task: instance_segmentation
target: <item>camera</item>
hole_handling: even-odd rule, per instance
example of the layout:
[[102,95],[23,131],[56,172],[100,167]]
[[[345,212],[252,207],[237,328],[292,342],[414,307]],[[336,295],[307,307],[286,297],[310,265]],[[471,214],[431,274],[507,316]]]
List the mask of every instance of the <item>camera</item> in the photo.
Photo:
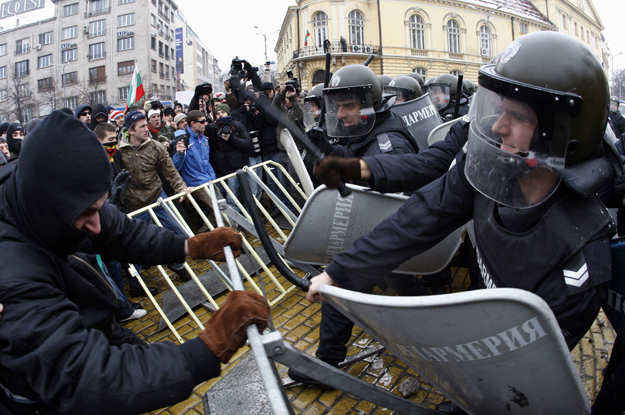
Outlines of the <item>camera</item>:
[[223,135],[221,134],[231,134],[233,129],[231,125],[229,124],[224,124],[218,131],[218,135],[221,136]]
[[212,90],[212,85],[209,83],[204,83],[200,85],[199,88],[200,95],[208,95],[212,94],[213,88]]
[[294,92],[298,86],[296,81],[294,80],[290,80],[286,82],[285,81],[286,88],[284,89],[288,92]]
[[156,110],[163,110],[164,108],[163,104],[159,101],[152,101],[150,102],[151,106],[151,109]]
[[256,104],[254,102],[249,105],[248,110],[252,115],[255,115],[258,111]]
[[247,63],[247,61],[243,59],[239,59],[238,56],[232,60],[231,65],[231,72],[230,70],[231,75],[241,75],[242,71],[243,73],[243,77],[245,74],[243,70],[243,66]]

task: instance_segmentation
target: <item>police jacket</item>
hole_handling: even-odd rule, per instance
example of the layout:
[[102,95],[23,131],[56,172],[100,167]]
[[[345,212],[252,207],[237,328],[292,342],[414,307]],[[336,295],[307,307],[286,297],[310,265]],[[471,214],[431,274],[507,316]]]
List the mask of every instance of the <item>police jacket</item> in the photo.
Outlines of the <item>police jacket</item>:
[[249,162],[249,155],[253,149],[253,145],[248,133],[240,122],[232,120],[230,123],[233,129],[228,140],[224,140],[218,133],[221,128],[219,120],[215,123],[209,124],[207,129],[209,138],[211,154],[210,162],[218,178],[234,172],[246,166]]
[[[445,123],[446,122],[453,120],[453,117],[455,109],[455,102],[453,99],[449,104],[444,110],[440,112],[441,117]],[[469,113],[469,103],[468,98],[464,95],[461,96],[460,102],[458,116],[463,116]]]
[[[533,208],[519,210],[497,205],[476,191],[467,180],[464,173],[465,156],[462,151],[456,158],[456,164],[445,175],[418,190],[397,212],[361,238],[345,251],[335,256],[326,271],[340,286],[350,290],[363,291],[380,282],[382,278],[408,259],[433,247],[451,232],[474,218],[478,250],[487,260],[479,263],[487,287],[510,287],[528,289],[543,298],[553,310],[562,329],[566,330],[567,323],[559,319],[560,314],[573,308],[576,294],[611,280],[609,241],[614,226],[605,208],[595,195],[586,197],[578,196],[563,183],[547,201]],[[382,169],[389,177],[385,185],[374,189],[381,191],[409,190],[398,185],[404,176],[414,175],[409,162],[397,163],[387,158]],[[519,275],[531,275],[531,282],[506,277],[515,273]],[[540,235],[549,235],[550,244],[546,249]],[[584,220],[591,223],[578,233],[577,229]],[[490,249],[479,249],[482,242],[489,245]],[[567,206],[581,206],[585,209],[567,209]],[[422,163],[414,156],[414,165]],[[516,251],[504,250],[514,245]],[[559,216],[564,216],[563,220],[554,220]],[[557,246],[557,255],[551,255]]]
[[[33,402],[24,406],[29,412],[13,411],[17,413],[64,414],[132,414],[145,412],[173,404],[189,396],[196,384],[219,374],[220,364],[210,350],[197,338],[178,346],[168,341],[147,345],[114,322],[115,294],[96,268],[87,258],[79,256],[60,256],[26,236],[14,217],[15,213],[8,203],[13,196],[7,189],[7,180],[13,167],[4,167],[0,179],[0,248],[5,259],[0,270],[0,302],[5,306],[0,327],[0,383],[16,400]],[[131,263],[152,264],[180,262],[184,260],[184,238],[159,227],[128,218],[107,202],[100,211],[101,233],[91,239],[93,247],[105,259]]]
[[625,133],[625,117],[623,117],[620,113],[616,112],[616,113],[610,111],[609,113],[609,117],[612,124],[614,130],[618,139],[622,136],[621,135]]
[[175,153],[172,160],[175,167],[180,173],[185,183],[189,186],[199,186],[215,179],[216,175],[210,161],[210,148],[208,138],[202,134],[195,134],[187,125],[186,132],[189,137],[187,149],[181,154]]
[[411,138],[400,118],[388,111],[388,117],[377,123],[371,131],[363,138],[359,140],[355,140],[351,139],[346,146],[336,145],[330,147],[325,145],[322,149],[326,155],[332,155],[349,158],[354,157],[362,157],[380,154],[393,154],[416,153],[418,150],[413,146]]

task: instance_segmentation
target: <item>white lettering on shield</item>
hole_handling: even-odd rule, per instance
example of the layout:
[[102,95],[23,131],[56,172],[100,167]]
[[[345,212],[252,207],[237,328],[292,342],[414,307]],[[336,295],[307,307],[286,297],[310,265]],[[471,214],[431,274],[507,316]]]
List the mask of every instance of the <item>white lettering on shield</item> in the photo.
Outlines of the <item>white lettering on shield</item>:
[[338,197],[335,209],[326,255],[330,259],[335,255],[344,250],[344,246],[348,228],[350,215],[352,209],[353,197],[353,193],[344,198]]

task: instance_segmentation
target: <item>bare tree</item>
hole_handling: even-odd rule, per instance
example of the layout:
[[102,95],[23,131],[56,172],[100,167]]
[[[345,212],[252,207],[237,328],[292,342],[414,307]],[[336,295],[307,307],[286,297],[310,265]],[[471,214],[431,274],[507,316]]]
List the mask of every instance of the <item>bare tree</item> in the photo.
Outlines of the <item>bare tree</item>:
[[84,79],[73,86],[74,95],[78,95],[79,99],[79,103],[83,103],[87,104],[93,108],[98,104],[107,104],[106,100],[101,100],[100,98],[103,92],[106,93],[106,79],[102,80],[95,78],[97,79]]
[[9,122],[11,118],[16,119],[19,123],[23,124],[28,121],[33,111],[37,106],[36,97],[30,89],[29,74],[29,70],[16,70],[15,66],[10,66],[8,72],[6,83],[6,99],[4,108],[9,115]]
[[625,68],[620,68],[622,69],[615,70],[613,74],[611,85],[611,95],[616,96],[620,99],[618,100],[623,100],[625,96]]
[[37,102],[39,106],[39,116],[44,116],[53,111],[60,108],[64,105],[62,97],[59,93],[59,89],[57,87],[58,82],[54,77],[45,78],[38,81],[37,90]]

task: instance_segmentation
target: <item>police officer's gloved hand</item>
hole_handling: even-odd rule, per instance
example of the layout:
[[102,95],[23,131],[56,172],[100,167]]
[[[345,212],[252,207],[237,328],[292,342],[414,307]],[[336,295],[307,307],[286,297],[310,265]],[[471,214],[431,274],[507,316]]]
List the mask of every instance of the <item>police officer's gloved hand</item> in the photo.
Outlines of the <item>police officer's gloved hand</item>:
[[126,170],[122,170],[115,178],[112,185],[111,190],[111,194],[108,199],[109,203],[113,204],[117,206],[121,206],[124,200],[128,184],[130,182],[131,178],[130,172]]
[[227,227],[216,227],[213,231],[199,234],[187,240],[190,256],[194,259],[209,259],[219,261],[225,261],[224,247],[230,245],[233,254],[235,258],[241,254],[242,248],[242,236],[234,229]]
[[348,183],[354,180],[361,180],[361,175],[360,158],[344,158],[333,156],[328,156],[320,163],[314,167],[313,172],[317,179],[331,189],[336,189],[341,187],[341,183]]
[[232,291],[220,309],[214,313],[205,325],[205,329],[198,336],[210,349],[222,363],[227,363],[237,350],[245,344],[247,337],[246,328],[251,324],[256,324],[260,334],[268,327],[270,308],[266,299],[257,293],[246,291]]
[[308,137],[319,149],[322,153],[326,155],[330,153],[332,149],[332,145],[327,141],[327,137],[325,133],[321,128],[316,127],[311,129],[306,133]]

